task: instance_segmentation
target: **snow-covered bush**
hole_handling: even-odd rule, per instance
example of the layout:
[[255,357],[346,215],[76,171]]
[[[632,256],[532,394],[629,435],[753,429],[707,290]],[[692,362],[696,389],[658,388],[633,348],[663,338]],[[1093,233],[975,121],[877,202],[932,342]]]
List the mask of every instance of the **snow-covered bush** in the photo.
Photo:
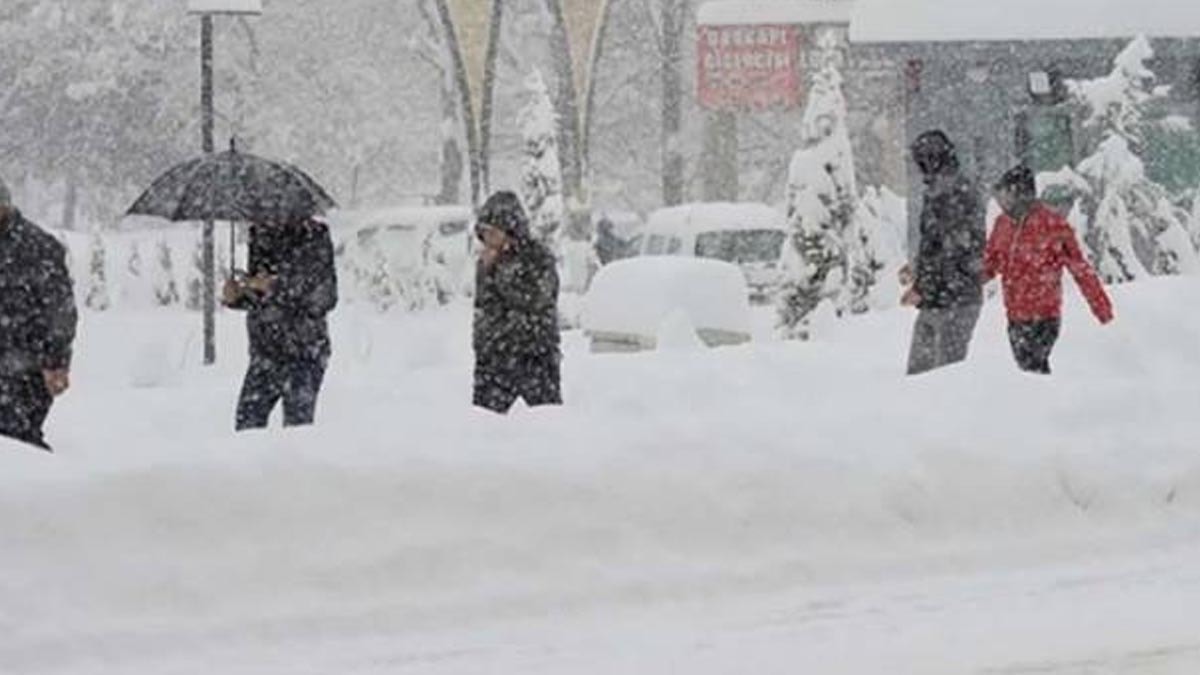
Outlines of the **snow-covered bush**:
[[153,266],[153,284],[155,300],[159,306],[171,306],[177,304],[180,300],[180,296],[174,270],[173,255],[169,244],[165,238],[160,238],[157,245],[156,265]]
[[104,311],[109,309],[111,304],[106,266],[106,255],[104,238],[98,233],[94,233],[91,239],[87,281],[84,303],[86,307],[98,311]]

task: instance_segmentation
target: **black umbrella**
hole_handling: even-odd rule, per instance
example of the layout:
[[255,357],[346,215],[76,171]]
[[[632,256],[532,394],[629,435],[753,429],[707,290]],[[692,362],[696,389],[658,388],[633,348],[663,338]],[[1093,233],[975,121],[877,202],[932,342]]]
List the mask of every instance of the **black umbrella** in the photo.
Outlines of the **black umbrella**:
[[285,224],[301,222],[313,216],[323,214],[337,205],[319,184],[301,170],[291,165],[239,152],[232,141],[229,151],[188,161],[174,167],[157,179],[133,205],[127,215],[145,215],[161,217],[173,221],[204,221],[208,220],[241,221],[268,224]]

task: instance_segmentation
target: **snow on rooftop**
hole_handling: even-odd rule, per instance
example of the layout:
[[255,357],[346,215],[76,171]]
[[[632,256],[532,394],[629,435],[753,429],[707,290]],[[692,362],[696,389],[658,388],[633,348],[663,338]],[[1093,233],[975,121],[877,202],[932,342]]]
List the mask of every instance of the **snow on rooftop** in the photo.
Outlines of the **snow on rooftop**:
[[1143,34],[1152,37],[1200,37],[1200,10],[1194,0],[1012,0],[985,2],[969,2],[962,0],[857,0],[852,15],[850,33],[852,41],[861,43],[880,42],[937,42],[1128,38]]
[[215,13],[238,14],[262,14],[262,0],[188,0],[188,13]]
[[694,329],[718,330],[749,337],[752,327],[749,293],[744,275],[738,266],[718,260],[667,256],[651,256],[621,260],[602,267],[596,275],[584,300],[582,323],[585,331],[591,334],[605,333],[656,338],[666,321],[676,312],[682,313]]
[[786,229],[786,219],[783,213],[765,204],[712,202],[713,203],[693,203],[660,209],[650,215],[646,229],[647,233],[679,233],[687,231],[767,229]]
[[703,25],[762,25],[828,23],[849,23],[855,0],[714,0],[701,5],[698,15],[698,24]]
[[376,227],[390,227],[414,229],[426,229],[446,223],[459,222],[472,222],[475,217],[473,208],[462,206],[444,206],[414,207],[403,206],[397,207],[357,210],[337,210],[330,213],[327,220],[338,229],[349,229],[353,230]]

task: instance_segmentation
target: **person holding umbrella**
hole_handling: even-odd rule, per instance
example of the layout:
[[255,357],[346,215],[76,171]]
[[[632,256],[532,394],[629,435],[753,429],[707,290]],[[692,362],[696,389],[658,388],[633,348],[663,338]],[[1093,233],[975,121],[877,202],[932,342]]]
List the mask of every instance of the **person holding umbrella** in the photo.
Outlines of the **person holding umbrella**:
[[225,283],[222,302],[229,308],[246,311],[250,350],[250,361],[237,407],[236,426],[238,431],[266,428],[272,409],[282,400],[285,426],[309,425],[314,421],[317,402],[331,351],[331,344],[326,317],[337,305],[338,297],[333,245],[328,225],[311,218],[292,222],[260,222],[251,224],[249,239],[249,265],[245,275],[236,275]]
[[66,263],[66,250],[58,240],[28,220],[13,206],[8,188],[0,180],[0,435],[51,451],[43,436],[43,426],[55,399],[69,389],[72,346],[76,332],[77,314],[71,280]]
[[[234,272],[225,285],[221,300],[227,307],[246,311],[250,345],[250,362],[238,404],[236,426],[238,430],[265,428],[274,407],[282,400],[285,426],[312,424],[331,348],[326,316],[338,302],[333,246],[328,226],[314,219],[337,205],[318,183],[297,167],[239,151],[231,139],[229,151],[208,155],[176,165],[154,181],[127,212],[131,215],[155,216],[172,221],[221,221],[250,223],[248,272],[241,274]],[[213,312],[206,310],[206,341],[212,337]]]

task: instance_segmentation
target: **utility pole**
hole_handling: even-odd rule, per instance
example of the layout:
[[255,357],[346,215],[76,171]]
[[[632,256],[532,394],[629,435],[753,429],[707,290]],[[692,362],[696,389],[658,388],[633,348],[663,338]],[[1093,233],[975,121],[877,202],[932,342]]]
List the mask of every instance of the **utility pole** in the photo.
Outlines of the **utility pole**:
[[[215,296],[215,250],[214,223],[210,218],[203,223],[202,246],[203,250],[202,263],[202,281],[204,325],[204,365],[215,364],[216,356],[215,314],[216,309]],[[201,74],[202,146],[204,154],[211,155],[214,151],[213,45],[213,20],[211,12],[201,15]]]
[[[201,70],[202,148],[205,155],[211,155],[215,150],[214,135],[213,50],[213,16],[217,14],[249,16],[262,15],[262,0],[189,0],[188,13],[201,16]],[[203,223],[202,238],[202,294],[204,322],[204,365],[213,365],[216,360],[216,335],[215,324],[216,302],[215,245],[214,223],[210,218]]]

